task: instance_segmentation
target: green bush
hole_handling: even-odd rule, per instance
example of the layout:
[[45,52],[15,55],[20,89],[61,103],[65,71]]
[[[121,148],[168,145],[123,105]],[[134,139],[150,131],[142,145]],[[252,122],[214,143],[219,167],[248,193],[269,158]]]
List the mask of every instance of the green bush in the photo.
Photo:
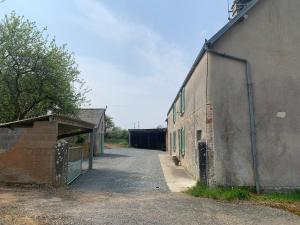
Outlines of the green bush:
[[85,143],[85,139],[86,140],[84,135],[78,135],[76,140],[75,143],[76,144],[81,145]]
[[107,132],[106,138],[107,137],[109,139],[128,139],[128,130],[121,129],[120,127],[114,127],[111,131]]

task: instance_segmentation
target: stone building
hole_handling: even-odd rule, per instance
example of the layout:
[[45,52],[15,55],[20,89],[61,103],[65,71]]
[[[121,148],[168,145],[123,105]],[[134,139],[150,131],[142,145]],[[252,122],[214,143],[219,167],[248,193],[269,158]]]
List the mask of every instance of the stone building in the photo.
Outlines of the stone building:
[[[98,156],[102,154],[103,154],[104,146],[105,125],[105,116],[106,108],[87,108],[83,109],[79,109],[78,115],[78,118],[84,121],[95,124],[94,130],[95,132],[94,142],[95,140],[94,147],[94,156]],[[85,159],[88,155],[88,147],[90,138],[86,137],[86,142],[84,145],[84,157]]]
[[[40,184],[63,185],[70,183],[81,174],[82,152],[80,148],[72,148],[65,139],[66,138],[75,136],[79,134],[93,133],[95,124],[70,117],[59,115],[47,115],[1,124],[0,125],[0,182],[9,183],[33,183]],[[93,149],[94,146],[90,145],[89,158],[89,169],[92,169]],[[90,143],[94,143],[92,139]]]
[[210,39],[206,41],[176,96],[174,101],[168,112],[168,150],[171,155],[176,155],[180,160],[182,165],[197,179],[209,185],[242,186],[255,186],[259,189],[291,189],[300,187],[300,108],[300,78],[299,69],[300,47],[299,43],[300,39],[300,0],[294,0],[284,1],[280,0],[235,0],[233,7],[233,18],[219,31]]

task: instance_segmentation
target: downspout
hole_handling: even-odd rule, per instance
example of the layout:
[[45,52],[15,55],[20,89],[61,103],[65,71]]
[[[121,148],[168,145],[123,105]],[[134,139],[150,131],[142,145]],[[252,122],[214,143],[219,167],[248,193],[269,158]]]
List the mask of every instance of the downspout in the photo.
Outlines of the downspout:
[[260,183],[258,169],[257,158],[257,154],[256,133],[255,116],[254,109],[253,96],[253,92],[252,77],[250,69],[250,63],[245,59],[223,53],[221,53],[215,50],[209,48],[207,44],[206,45],[206,51],[215,55],[221,57],[240,62],[245,64],[246,86],[248,99],[249,119],[250,133],[251,145],[252,163],[254,175],[255,184],[257,193],[260,193]]

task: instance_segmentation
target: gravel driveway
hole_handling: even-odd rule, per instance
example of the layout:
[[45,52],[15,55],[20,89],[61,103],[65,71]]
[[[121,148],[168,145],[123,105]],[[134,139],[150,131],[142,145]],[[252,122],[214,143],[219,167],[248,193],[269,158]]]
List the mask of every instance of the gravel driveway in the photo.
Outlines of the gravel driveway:
[[165,181],[158,156],[158,154],[162,154],[162,151],[150,150],[126,149],[113,149],[109,150],[105,150],[104,155],[94,160],[93,170],[89,171],[78,178],[71,186],[73,189],[82,190],[88,190],[121,193],[144,192],[167,192],[169,191]]
[[233,203],[220,202],[209,199],[191,197],[185,194],[169,192],[164,180],[158,157],[159,152],[128,149],[108,150],[104,157],[96,159],[94,166],[95,170],[86,173],[73,183],[71,190],[59,189],[36,189],[0,188],[0,225],[49,225],[135,225],[238,225],[300,225],[300,217],[284,211],[267,207],[252,204],[247,202]]

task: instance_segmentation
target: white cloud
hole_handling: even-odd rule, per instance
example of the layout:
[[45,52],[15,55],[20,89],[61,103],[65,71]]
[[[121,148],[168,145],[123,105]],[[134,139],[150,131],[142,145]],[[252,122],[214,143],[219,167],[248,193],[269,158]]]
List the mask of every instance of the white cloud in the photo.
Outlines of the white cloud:
[[187,71],[182,51],[174,44],[170,43],[159,34],[147,26],[123,16],[118,16],[112,11],[99,1],[93,0],[76,0],[77,6],[81,13],[81,17],[77,17],[74,21],[98,37],[110,41],[113,48],[115,42],[127,46],[131,52],[134,48],[134,56],[142,62],[143,72],[129,72],[124,69],[127,65],[117,64],[102,58],[88,57],[78,57],[79,66],[83,77],[92,91],[89,95],[92,106],[96,107],[108,105],[108,113],[113,116],[117,124],[127,128],[133,127],[133,123],[139,121],[143,128],[154,127],[160,124],[164,125],[164,121],[168,109]]

